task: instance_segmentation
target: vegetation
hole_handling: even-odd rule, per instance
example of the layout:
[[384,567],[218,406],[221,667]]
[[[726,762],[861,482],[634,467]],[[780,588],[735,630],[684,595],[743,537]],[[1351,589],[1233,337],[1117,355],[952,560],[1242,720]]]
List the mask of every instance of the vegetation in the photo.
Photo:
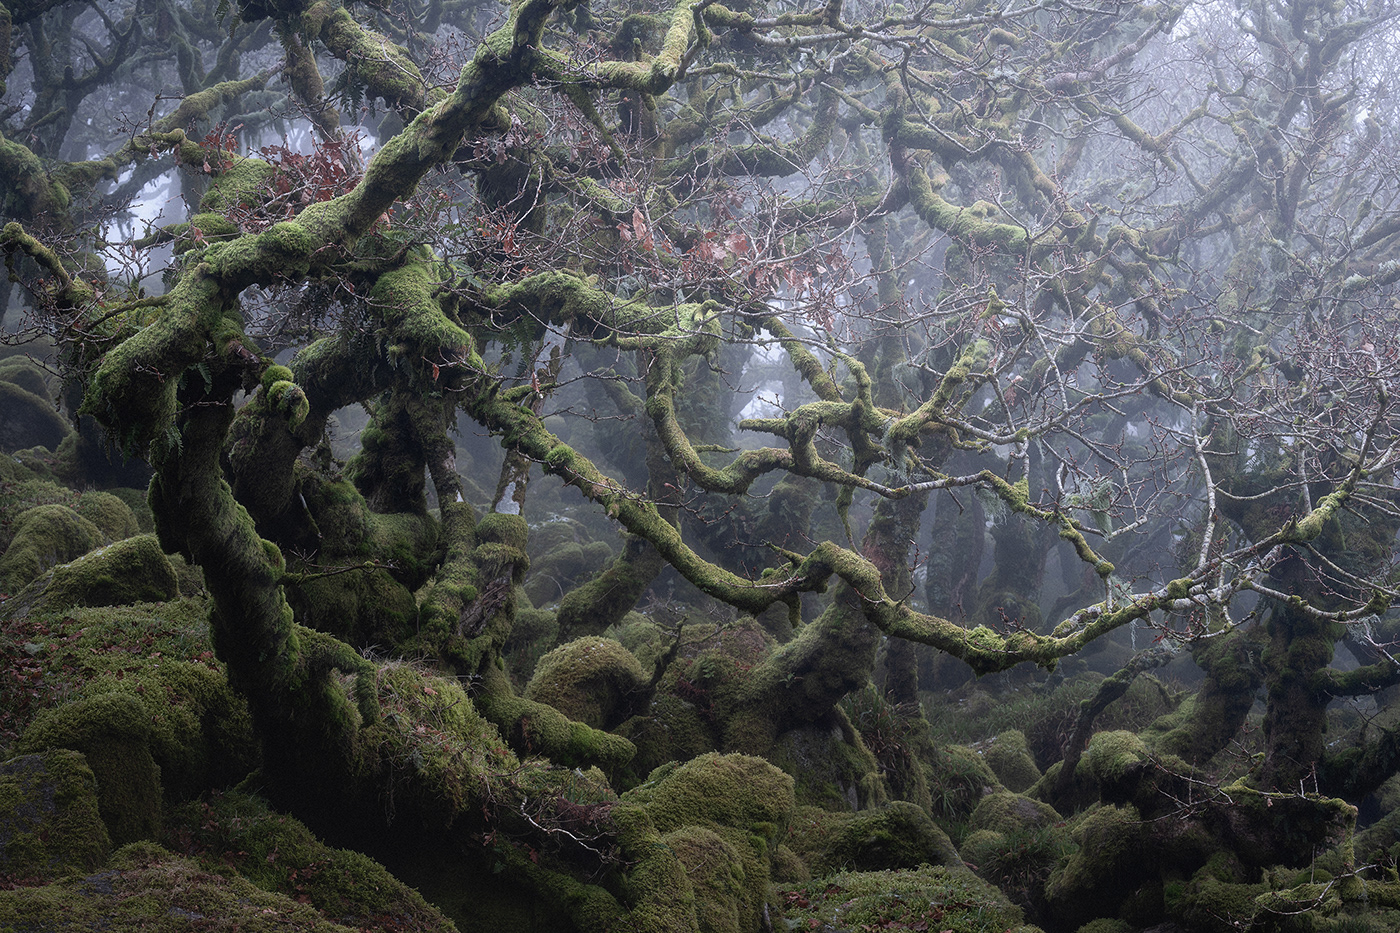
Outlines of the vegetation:
[[513,0],[22,3],[0,2],[0,244],[13,285],[0,311],[0,928],[224,924],[232,928],[606,931],[912,930],[1391,929],[1400,913],[1396,624],[1400,357],[1400,175],[1394,56],[1400,8],[1386,0],[1015,3]]

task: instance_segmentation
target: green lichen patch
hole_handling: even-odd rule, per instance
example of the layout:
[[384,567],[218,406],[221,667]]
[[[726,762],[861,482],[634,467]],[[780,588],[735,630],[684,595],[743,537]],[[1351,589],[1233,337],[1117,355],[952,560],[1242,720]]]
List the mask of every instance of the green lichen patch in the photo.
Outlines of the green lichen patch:
[[456,927],[412,889],[364,854],[323,844],[296,818],[272,811],[263,799],[236,791],[191,801],[170,812],[163,841],[175,851],[198,859],[201,865],[227,878],[243,877],[265,892],[283,895],[310,906],[335,922],[364,930],[451,931]]
[[43,930],[49,933],[88,933],[98,929],[115,933],[182,933],[194,929],[216,933],[351,933],[352,928],[327,920],[313,908],[286,896],[265,892],[241,877],[227,877],[205,870],[192,860],[174,855],[153,843],[137,843],[119,850],[105,868],[86,876],[77,875],[47,886],[0,891],[0,930]]
[[23,755],[0,764],[0,880],[43,881],[75,872],[96,869],[107,857],[110,846],[107,830],[98,813],[97,790],[93,773],[80,753],[68,750],[51,750],[41,754]]
[[928,866],[912,870],[865,872],[842,872],[780,893],[790,928],[798,929],[859,930],[955,930],[959,933],[1031,933],[1038,928],[1024,925],[1022,912],[997,890],[965,870]]

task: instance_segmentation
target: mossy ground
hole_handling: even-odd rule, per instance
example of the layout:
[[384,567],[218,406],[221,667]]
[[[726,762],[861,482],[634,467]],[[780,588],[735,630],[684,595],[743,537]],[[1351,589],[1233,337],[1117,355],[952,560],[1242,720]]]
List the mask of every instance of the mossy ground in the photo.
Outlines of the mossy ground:
[[780,897],[791,929],[805,930],[868,930],[955,931],[962,933],[1030,933],[1038,929],[1024,924],[1021,910],[1008,902],[1001,893],[966,870],[926,866],[919,869],[869,872],[842,872],[782,891]]

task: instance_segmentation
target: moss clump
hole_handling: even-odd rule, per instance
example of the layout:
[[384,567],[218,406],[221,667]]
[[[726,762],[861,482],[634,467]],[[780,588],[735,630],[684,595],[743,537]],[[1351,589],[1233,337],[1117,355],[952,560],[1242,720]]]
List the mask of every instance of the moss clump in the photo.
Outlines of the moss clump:
[[965,870],[931,866],[908,871],[842,872],[781,893],[789,926],[795,929],[845,930],[906,929],[955,930],[959,933],[1030,933],[1037,928],[1024,925],[1022,911],[1010,903],[1000,892]]
[[802,807],[794,818],[789,844],[816,877],[839,870],[868,871],[916,867],[927,864],[961,867],[961,861],[950,840],[933,822],[925,811],[910,802],[895,801],[879,809],[848,813],[831,812],[814,807]]
[[106,829],[98,813],[96,781],[82,754],[74,751],[60,749],[22,756],[0,763],[0,878],[49,880],[72,872],[93,870],[106,859],[111,844]]
[[982,750],[984,759],[1003,785],[1013,792],[1020,793],[1026,791],[1040,779],[1041,774],[1028,748],[1025,735],[1019,730],[1008,730],[997,735],[994,741]]
[[154,529],[154,517],[146,498],[146,490],[127,487],[119,487],[105,490],[106,494],[119,498],[132,512],[137,522],[137,533],[152,533]]
[[546,654],[540,661],[524,694],[526,698],[548,704],[574,720],[599,728],[615,727],[629,706],[628,700],[647,688],[648,679],[636,658],[618,642],[608,638],[586,637],[565,644]]
[[242,876],[264,891],[296,899],[340,923],[368,929],[408,929],[425,932],[454,930],[452,923],[413,890],[368,857],[355,851],[334,848],[319,841],[301,821],[272,811],[262,799],[235,791],[188,802],[173,810],[167,823],[166,843],[184,854],[196,856],[213,870],[228,877]]
[[63,504],[39,505],[22,513],[15,523],[13,538],[0,561],[0,593],[13,593],[52,567],[73,560],[102,543],[102,533],[97,526]]
[[71,748],[84,753],[99,783],[99,811],[113,840],[118,844],[156,837],[162,818],[161,772],[150,750],[150,714],[137,698],[123,694],[110,694],[78,701],[41,715],[17,743],[19,751],[36,751],[55,748]]
[[937,749],[930,764],[929,785],[933,803],[933,815],[937,820],[955,823],[966,820],[978,805],[988,790],[1000,786],[997,778],[985,761],[972,749],[957,745],[948,745]]
[[116,933],[181,933],[193,929],[222,933],[279,933],[290,929],[305,933],[350,933],[354,929],[325,919],[312,907],[282,895],[265,892],[237,875],[227,877],[204,869],[192,860],[174,855],[154,843],[142,842],[120,849],[103,870],[84,876],[78,875],[44,887],[0,891],[0,930],[43,930],[49,933],[85,933],[99,929]]

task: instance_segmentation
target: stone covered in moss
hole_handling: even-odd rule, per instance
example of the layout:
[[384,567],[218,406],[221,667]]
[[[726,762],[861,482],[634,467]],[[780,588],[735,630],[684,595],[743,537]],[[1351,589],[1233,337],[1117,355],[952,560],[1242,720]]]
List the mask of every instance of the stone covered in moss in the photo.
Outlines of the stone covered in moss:
[[881,808],[853,813],[833,812],[814,807],[802,807],[794,820],[789,843],[815,877],[840,870],[867,871],[918,867],[925,864],[961,867],[961,860],[947,835],[936,826],[925,811],[910,802],[895,801]]
[[22,513],[15,523],[13,537],[0,561],[0,593],[13,593],[52,567],[71,561],[102,543],[103,537],[98,527],[65,505],[50,504],[37,506]]
[[81,753],[56,748],[39,754],[23,755],[0,764],[0,878],[45,880],[98,867],[107,857],[110,846],[108,833],[98,813],[96,780]]
[[38,395],[10,381],[0,380],[0,452],[11,452],[36,447],[44,447],[51,451],[56,450],[72,430],[47,395]]
[[162,602],[176,597],[180,590],[176,573],[154,535],[138,535],[92,551],[68,563],[59,566],[32,583],[18,599],[22,603],[33,599],[33,610],[57,611],[78,606],[112,606],[148,602]]
[[1019,730],[1008,730],[997,735],[995,739],[983,749],[983,757],[1002,784],[1012,791],[1018,793],[1026,791],[1040,779],[1041,774],[1029,750],[1025,735]]
[[724,933],[742,933],[758,929],[768,906],[768,889],[772,868],[772,855],[793,814],[792,779],[761,759],[740,755],[720,755],[711,753],[680,765],[672,764],[654,771],[647,782],[624,795],[624,805],[641,805],[663,841],[685,868],[694,897],[694,911],[700,929]]
[[415,891],[370,858],[358,852],[329,846],[319,840],[297,819],[272,811],[261,798],[231,791],[186,803],[171,812],[165,839],[182,853],[195,855],[225,876],[230,868],[265,892],[292,897],[342,924],[374,930],[405,929],[427,932],[453,930],[453,925]]
[[540,660],[524,693],[526,698],[548,704],[572,719],[600,729],[616,725],[628,708],[631,699],[647,688],[648,679],[637,659],[618,642],[608,638],[584,637],[553,649]]
[[1072,928],[1097,918],[1116,916],[1122,903],[1145,878],[1155,878],[1154,853],[1145,850],[1146,829],[1137,810],[1131,807],[1099,806],[1081,816],[1071,831],[1078,849],[1050,875],[1046,888],[1046,897],[1055,916]]
[[154,531],[154,517],[151,509],[147,501],[145,489],[138,489],[130,487],[115,487],[104,491],[108,494],[117,497],[131,510],[137,522],[137,533],[150,533]]
[[165,800],[178,801],[244,778],[256,760],[250,718],[245,702],[231,691],[221,666],[213,658],[203,623],[203,603],[181,600],[154,607],[81,608],[23,621],[42,666],[40,683],[54,687],[14,746],[21,753],[66,747],[84,753],[98,781],[100,812],[117,844],[156,836]]
[[132,509],[121,497],[108,492],[98,491],[91,491],[81,494],[75,510],[98,527],[108,541],[119,541],[141,533],[140,524]]
[[999,787],[999,782],[990,767],[973,749],[958,745],[946,745],[937,749],[930,763],[929,784],[935,820],[955,822],[966,820],[988,792]]
[[781,893],[789,929],[830,931],[899,929],[954,930],[958,933],[1034,933],[1038,928],[1024,924],[1022,911],[1010,903],[1000,892],[964,869],[928,866],[909,871],[842,872]]
[[0,381],[11,383],[41,398],[51,397],[48,375],[35,363],[25,356],[11,356],[0,360]]
[[1027,828],[1042,828],[1062,822],[1062,817],[1049,805],[1022,795],[1001,791],[984,796],[971,815],[968,825],[969,831],[988,830],[1005,833]]
[[329,921],[312,907],[284,895],[267,893],[240,876],[218,874],[147,841],[120,849],[103,870],[85,876],[77,875],[47,886],[0,891],[0,930],[43,930],[47,933],[88,933],[98,929],[114,933],[182,933],[194,929],[216,933],[279,933],[293,930],[303,933],[349,933],[356,928]]

